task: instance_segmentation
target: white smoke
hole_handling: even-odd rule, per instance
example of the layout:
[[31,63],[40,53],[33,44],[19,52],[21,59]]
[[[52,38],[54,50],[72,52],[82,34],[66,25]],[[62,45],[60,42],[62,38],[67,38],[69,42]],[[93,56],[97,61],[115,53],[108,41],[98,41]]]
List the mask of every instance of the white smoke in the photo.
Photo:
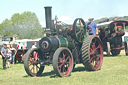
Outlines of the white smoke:
[[[57,21],[59,21],[63,22],[67,24],[73,24],[74,20],[70,17],[66,16],[61,16],[60,19],[59,17]],[[46,27],[46,25],[45,21],[40,21],[40,23],[42,27]]]
[[40,21],[40,23],[42,27],[46,27],[46,23],[44,21]]

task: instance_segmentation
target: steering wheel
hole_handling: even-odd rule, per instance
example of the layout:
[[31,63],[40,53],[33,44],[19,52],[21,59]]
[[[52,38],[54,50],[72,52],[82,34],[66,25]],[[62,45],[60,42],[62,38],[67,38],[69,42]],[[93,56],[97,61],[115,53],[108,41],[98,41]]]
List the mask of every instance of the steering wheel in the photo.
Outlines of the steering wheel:
[[92,31],[92,27],[89,25],[87,25],[87,32],[91,32]]
[[74,38],[77,42],[81,43],[84,38],[84,35],[86,35],[86,26],[84,20],[82,18],[79,18],[75,19],[75,20],[73,24],[73,28],[72,33],[73,33],[72,38]]

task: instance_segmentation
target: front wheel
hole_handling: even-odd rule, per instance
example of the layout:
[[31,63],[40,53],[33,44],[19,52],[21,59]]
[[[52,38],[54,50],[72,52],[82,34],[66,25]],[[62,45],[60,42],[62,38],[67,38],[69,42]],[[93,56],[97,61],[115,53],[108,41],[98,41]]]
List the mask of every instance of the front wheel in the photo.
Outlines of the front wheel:
[[61,77],[65,77],[69,76],[72,71],[73,67],[73,57],[69,49],[64,47],[60,47],[62,48],[58,48],[55,52],[53,56],[53,68],[57,76]]
[[24,66],[26,73],[30,76],[40,76],[42,73],[44,69],[44,68],[45,67],[40,65],[41,54],[41,50],[37,48],[32,48],[30,49],[29,49],[25,55]]

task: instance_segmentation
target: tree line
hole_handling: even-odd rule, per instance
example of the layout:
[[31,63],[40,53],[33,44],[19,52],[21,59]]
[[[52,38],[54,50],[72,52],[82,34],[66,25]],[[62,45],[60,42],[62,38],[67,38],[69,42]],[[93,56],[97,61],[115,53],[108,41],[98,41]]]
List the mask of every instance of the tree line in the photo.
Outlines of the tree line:
[[25,12],[21,13],[23,14],[16,13],[12,15],[11,19],[5,19],[0,25],[0,35],[1,37],[5,36],[9,36],[16,37],[18,39],[34,39],[43,37],[43,33],[42,35],[43,30],[42,26],[41,26],[39,21],[35,13],[33,13],[29,11]]
[[113,18],[118,18],[118,20],[124,20],[128,21],[128,16],[118,17],[119,16],[115,17],[111,17],[107,18],[109,17],[105,17],[95,20],[95,21],[97,24],[103,21],[113,21]]

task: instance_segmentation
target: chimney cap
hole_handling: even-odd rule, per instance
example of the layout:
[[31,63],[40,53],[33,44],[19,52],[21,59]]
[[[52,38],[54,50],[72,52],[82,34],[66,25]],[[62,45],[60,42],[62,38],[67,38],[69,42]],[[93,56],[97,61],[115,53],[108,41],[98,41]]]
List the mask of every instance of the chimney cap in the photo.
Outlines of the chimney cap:
[[52,8],[52,6],[46,6],[43,8]]

